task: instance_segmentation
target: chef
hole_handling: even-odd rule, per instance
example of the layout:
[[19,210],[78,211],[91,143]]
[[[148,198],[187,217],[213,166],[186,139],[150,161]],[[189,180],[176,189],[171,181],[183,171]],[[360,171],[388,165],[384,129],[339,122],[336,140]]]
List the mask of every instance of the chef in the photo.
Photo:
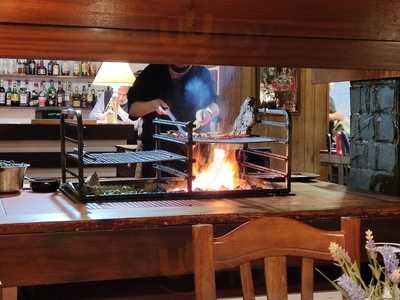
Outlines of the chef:
[[208,125],[212,119],[219,115],[219,108],[216,102],[217,96],[214,89],[214,85],[210,73],[207,68],[201,66],[183,65],[148,65],[136,80],[133,85],[128,94],[128,98],[129,114],[134,117],[143,117],[143,131],[142,136],[143,146],[143,150],[150,150],[154,149],[154,142],[153,138],[154,130],[154,125],[152,121],[155,117],[165,115],[170,111],[175,116],[178,121],[190,121],[195,120],[195,126],[200,130]]

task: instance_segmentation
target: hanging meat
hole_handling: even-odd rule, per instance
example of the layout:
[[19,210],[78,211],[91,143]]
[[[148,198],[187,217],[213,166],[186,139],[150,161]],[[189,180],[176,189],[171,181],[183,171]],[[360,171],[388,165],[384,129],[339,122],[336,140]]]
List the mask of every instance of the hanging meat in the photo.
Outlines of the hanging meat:
[[256,110],[257,102],[255,98],[251,97],[247,97],[243,102],[240,108],[240,111],[234,122],[232,134],[235,135],[245,135],[250,134],[251,128],[255,123],[256,121]]

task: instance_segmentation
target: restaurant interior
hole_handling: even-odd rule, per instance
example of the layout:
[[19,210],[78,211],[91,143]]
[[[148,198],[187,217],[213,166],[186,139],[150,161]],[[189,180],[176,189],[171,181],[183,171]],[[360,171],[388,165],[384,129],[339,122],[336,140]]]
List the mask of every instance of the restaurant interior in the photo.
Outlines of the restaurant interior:
[[[1,0],[0,9],[0,300],[179,299],[211,300],[216,299],[400,299],[399,231],[400,199],[399,121],[400,97],[399,5],[390,1],[366,1],[361,7],[356,1],[327,3],[315,0],[293,1],[184,1],[76,1],[47,0],[18,2],[11,0]],[[166,83],[156,75],[149,75],[153,69],[166,70],[173,89],[182,82],[182,95],[194,94],[193,99],[213,98],[207,104],[194,110],[185,104],[170,102],[175,93],[144,99],[158,101],[157,107],[140,115],[137,110],[145,80],[150,78],[150,94]],[[181,80],[198,71],[203,73],[211,86],[204,86],[198,75],[187,81]]]

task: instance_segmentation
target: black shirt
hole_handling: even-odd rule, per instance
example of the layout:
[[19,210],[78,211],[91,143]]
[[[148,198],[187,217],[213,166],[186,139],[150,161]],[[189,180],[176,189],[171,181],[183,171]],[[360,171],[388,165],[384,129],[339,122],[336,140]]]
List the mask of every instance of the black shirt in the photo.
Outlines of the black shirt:
[[[207,68],[199,66],[193,66],[184,77],[177,79],[171,79],[168,65],[149,65],[143,70],[134,83],[128,94],[128,104],[129,108],[135,101],[150,101],[158,98],[167,103],[171,111],[179,121],[185,122],[195,120],[195,115],[197,110],[204,108],[216,101],[217,97],[214,90],[214,86],[209,72]],[[153,138],[154,130],[154,125],[151,121],[156,117],[168,118],[164,116],[159,116],[156,112],[145,115],[143,118],[143,131],[142,136],[143,146],[143,150],[150,150],[154,149],[154,142]]]

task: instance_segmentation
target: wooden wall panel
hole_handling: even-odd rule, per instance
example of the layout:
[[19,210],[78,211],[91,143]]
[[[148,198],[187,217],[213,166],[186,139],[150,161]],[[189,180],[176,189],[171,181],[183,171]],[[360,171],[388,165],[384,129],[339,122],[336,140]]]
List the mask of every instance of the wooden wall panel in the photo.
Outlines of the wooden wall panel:
[[73,1],[63,0],[26,0],[22,1],[8,0],[1,0],[0,5],[0,22],[9,23],[72,26],[145,30],[214,33],[304,37],[400,41],[400,5],[399,1],[381,0],[339,0],[330,2],[318,0],[270,0],[266,1],[252,0],[243,1],[237,0],[220,0],[216,1],[206,0],[149,0],[145,1],[135,0],[77,0]]
[[[105,28],[31,25],[20,25],[0,22],[0,57],[65,59],[111,61],[124,61],[142,63],[179,63],[248,66],[265,65],[278,66],[340,68],[348,68],[372,70],[400,70],[400,42],[394,41],[355,40],[319,38],[254,35],[232,34],[200,34],[193,32],[180,32],[110,29]],[[7,16],[0,8],[0,17]],[[70,12],[71,19],[74,14]],[[13,16],[18,19],[18,15]]]
[[400,77],[400,71],[390,71],[368,70],[359,70],[337,69],[312,69],[312,83],[325,83],[345,81],[364,80],[381,78],[385,78]]
[[302,171],[311,172],[319,174],[320,172],[319,151],[326,148],[325,143],[325,137],[327,132],[328,108],[328,98],[329,88],[328,84],[312,84],[311,79],[312,73],[312,69],[302,69],[300,77],[300,115],[293,115],[293,163],[292,167],[293,171]]

